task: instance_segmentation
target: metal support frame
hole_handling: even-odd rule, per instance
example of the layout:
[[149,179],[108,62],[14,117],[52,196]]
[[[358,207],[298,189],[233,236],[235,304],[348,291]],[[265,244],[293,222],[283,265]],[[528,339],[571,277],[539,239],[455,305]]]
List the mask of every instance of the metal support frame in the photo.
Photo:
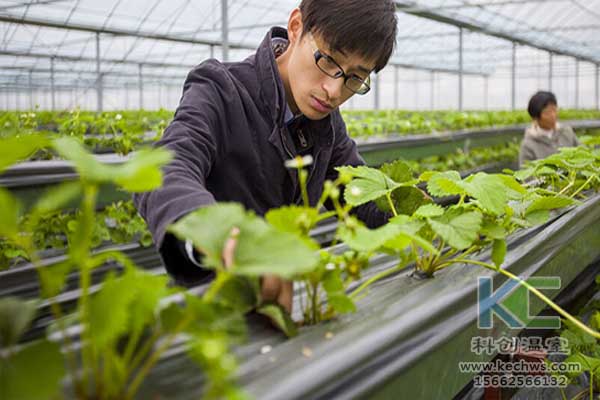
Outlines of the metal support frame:
[[98,31],[96,34],[96,64],[97,86],[97,112],[101,113],[103,110],[103,79],[101,69],[101,59],[100,38],[100,34]]
[[486,76],[484,78],[484,106],[486,111],[489,110],[489,78],[490,77]]
[[435,71],[431,71],[430,74],[430,110],[434,110],[435,106],[435,81],[436,75]]
[[511,109],[514,111],[516,108],[516,58],[517,46],[516,42],[512,42],[512,53],[511,76]]
[[140,110],[144,108],[143,99],[143,65],[139,63],[138,68],[138,77],[139,97],[139,108]]
[[228,35],[229,31],[228,26],[228,0],[221,0],[221,33],[222,39],[221,37],[222,47],[222,57],[224,62],[229,62],[229,39]]
[[549,62],[548,81],[548,90],[551,91],[552,91],[553,87],[553,53],[551,52],[549,52]]
[[580,62],[577,58],[575,61],[575,109],[579,109],[579,102],[580,82]]
[[28,90],[29,94],[29,106],[30,110],[33,110],[34,108],[33,95],[33,78],[32,80],[33,71],[30,70],[28,74],[28,86],[29,86]]
[[51,70],[50,74],[51,94],[51,109],[53,112],[56,108],[55,87],[55,72],[54,74],[55,62],[54,58],[55,57],[51,58]]
[[600,64],[596,64],[596,83],[595,87],[596,97],[596,109],[599,110],[600,110],[600,88],[598,85],[600,78],[599,79],[600,71]]
[[463,56],[463,35],[464,35],[462,27],[459,27],[459,48],[458,83],[458,107],[459,111],[463,111],[463,61],[464,63]]

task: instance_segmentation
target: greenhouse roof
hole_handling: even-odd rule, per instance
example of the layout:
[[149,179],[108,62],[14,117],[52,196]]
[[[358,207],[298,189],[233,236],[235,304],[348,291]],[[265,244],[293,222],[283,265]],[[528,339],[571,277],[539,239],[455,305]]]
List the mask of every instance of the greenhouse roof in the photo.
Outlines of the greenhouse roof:
[[[54,68],[58,84],[71,84],[74,78],[80,80],[93,79],[98,67],[105,76],[116,79],[136,77],[142,64],[147,78],[154,76],[158,79],[180,79],[186,70],[211,56],[223,58],[222,0],[127,0],[38,0],[26,1],[0,0],[0,22],[2,33],[0,60],[2,83],[25,84],[32,74],[45,76]],[[600,65],[600,0],[523,0],[458,1],[429,0],[425,1],[396,1],[399,21],[398,45],[391,63],[402,67],[454,73],[459,70],[459,37],[463,39],[463,73],[485,75],[493,73],[498,67],[510,64],[514,43]],[[285,25],[289,14],[299,1],[286,0],[267,2],[256,0],[228,0],[226,9],[228,54],[229,60],[239,60],[252,53],[270,26]],[[530,57],[540,57],[540,53],[533,52]],[[44,79],[36,79],[36,83],[43,84]],[[100,67],[96,62],[97,55],[101,60]]]

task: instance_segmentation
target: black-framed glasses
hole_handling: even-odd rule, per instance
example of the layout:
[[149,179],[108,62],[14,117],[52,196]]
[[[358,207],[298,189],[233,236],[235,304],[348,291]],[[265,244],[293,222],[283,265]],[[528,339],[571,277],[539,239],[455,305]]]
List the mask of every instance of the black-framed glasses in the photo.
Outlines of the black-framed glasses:
[[370,91],[370,77],[369,75],[364,79],[354,74],[347,75],[338,63],[330,56],[323,53],[317,48],[314,52],[314,57],[317,67],[324,73],[330,77],[336,79],[344,77],[344,86],[356,94],[363,95]]

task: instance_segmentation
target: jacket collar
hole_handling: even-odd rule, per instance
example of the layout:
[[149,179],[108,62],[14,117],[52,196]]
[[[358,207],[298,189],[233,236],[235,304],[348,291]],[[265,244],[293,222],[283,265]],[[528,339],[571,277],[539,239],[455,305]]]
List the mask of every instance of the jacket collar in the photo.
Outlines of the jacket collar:
[[255,59],[261,94],[261,99],[266,108],[271,111],[275,124],[279,126],[283,125],[285,120],[285,111],[287,106],[285,92],[281,76],[279,73],[272,46],[272,38],[277,37],[288,38],[286,29],[279,27],[273,27],[268,32],[259,46],[255,55]]

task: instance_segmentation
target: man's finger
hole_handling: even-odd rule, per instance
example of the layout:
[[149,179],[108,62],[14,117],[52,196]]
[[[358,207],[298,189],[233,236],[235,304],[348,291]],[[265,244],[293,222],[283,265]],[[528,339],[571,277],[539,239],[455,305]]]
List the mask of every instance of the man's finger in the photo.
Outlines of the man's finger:
[[283,280],[281,283],[281,289],[278,296],[277,301],[291,316],[292,311],[293,301],[293,281],[289,281]]
[[261,296],[264,301],[277,301],[280,293],[281,289],[282,282],[280,278],[274,275],[268,274],[261,277]]
[[222,259],[223,257],[223,263],[226,269],[230,269],[234,262],[234,257],[235,249],[237,245],[237,239],[240,233],[239,228],[233,227],[228,238],[225,243],[223,250]]

